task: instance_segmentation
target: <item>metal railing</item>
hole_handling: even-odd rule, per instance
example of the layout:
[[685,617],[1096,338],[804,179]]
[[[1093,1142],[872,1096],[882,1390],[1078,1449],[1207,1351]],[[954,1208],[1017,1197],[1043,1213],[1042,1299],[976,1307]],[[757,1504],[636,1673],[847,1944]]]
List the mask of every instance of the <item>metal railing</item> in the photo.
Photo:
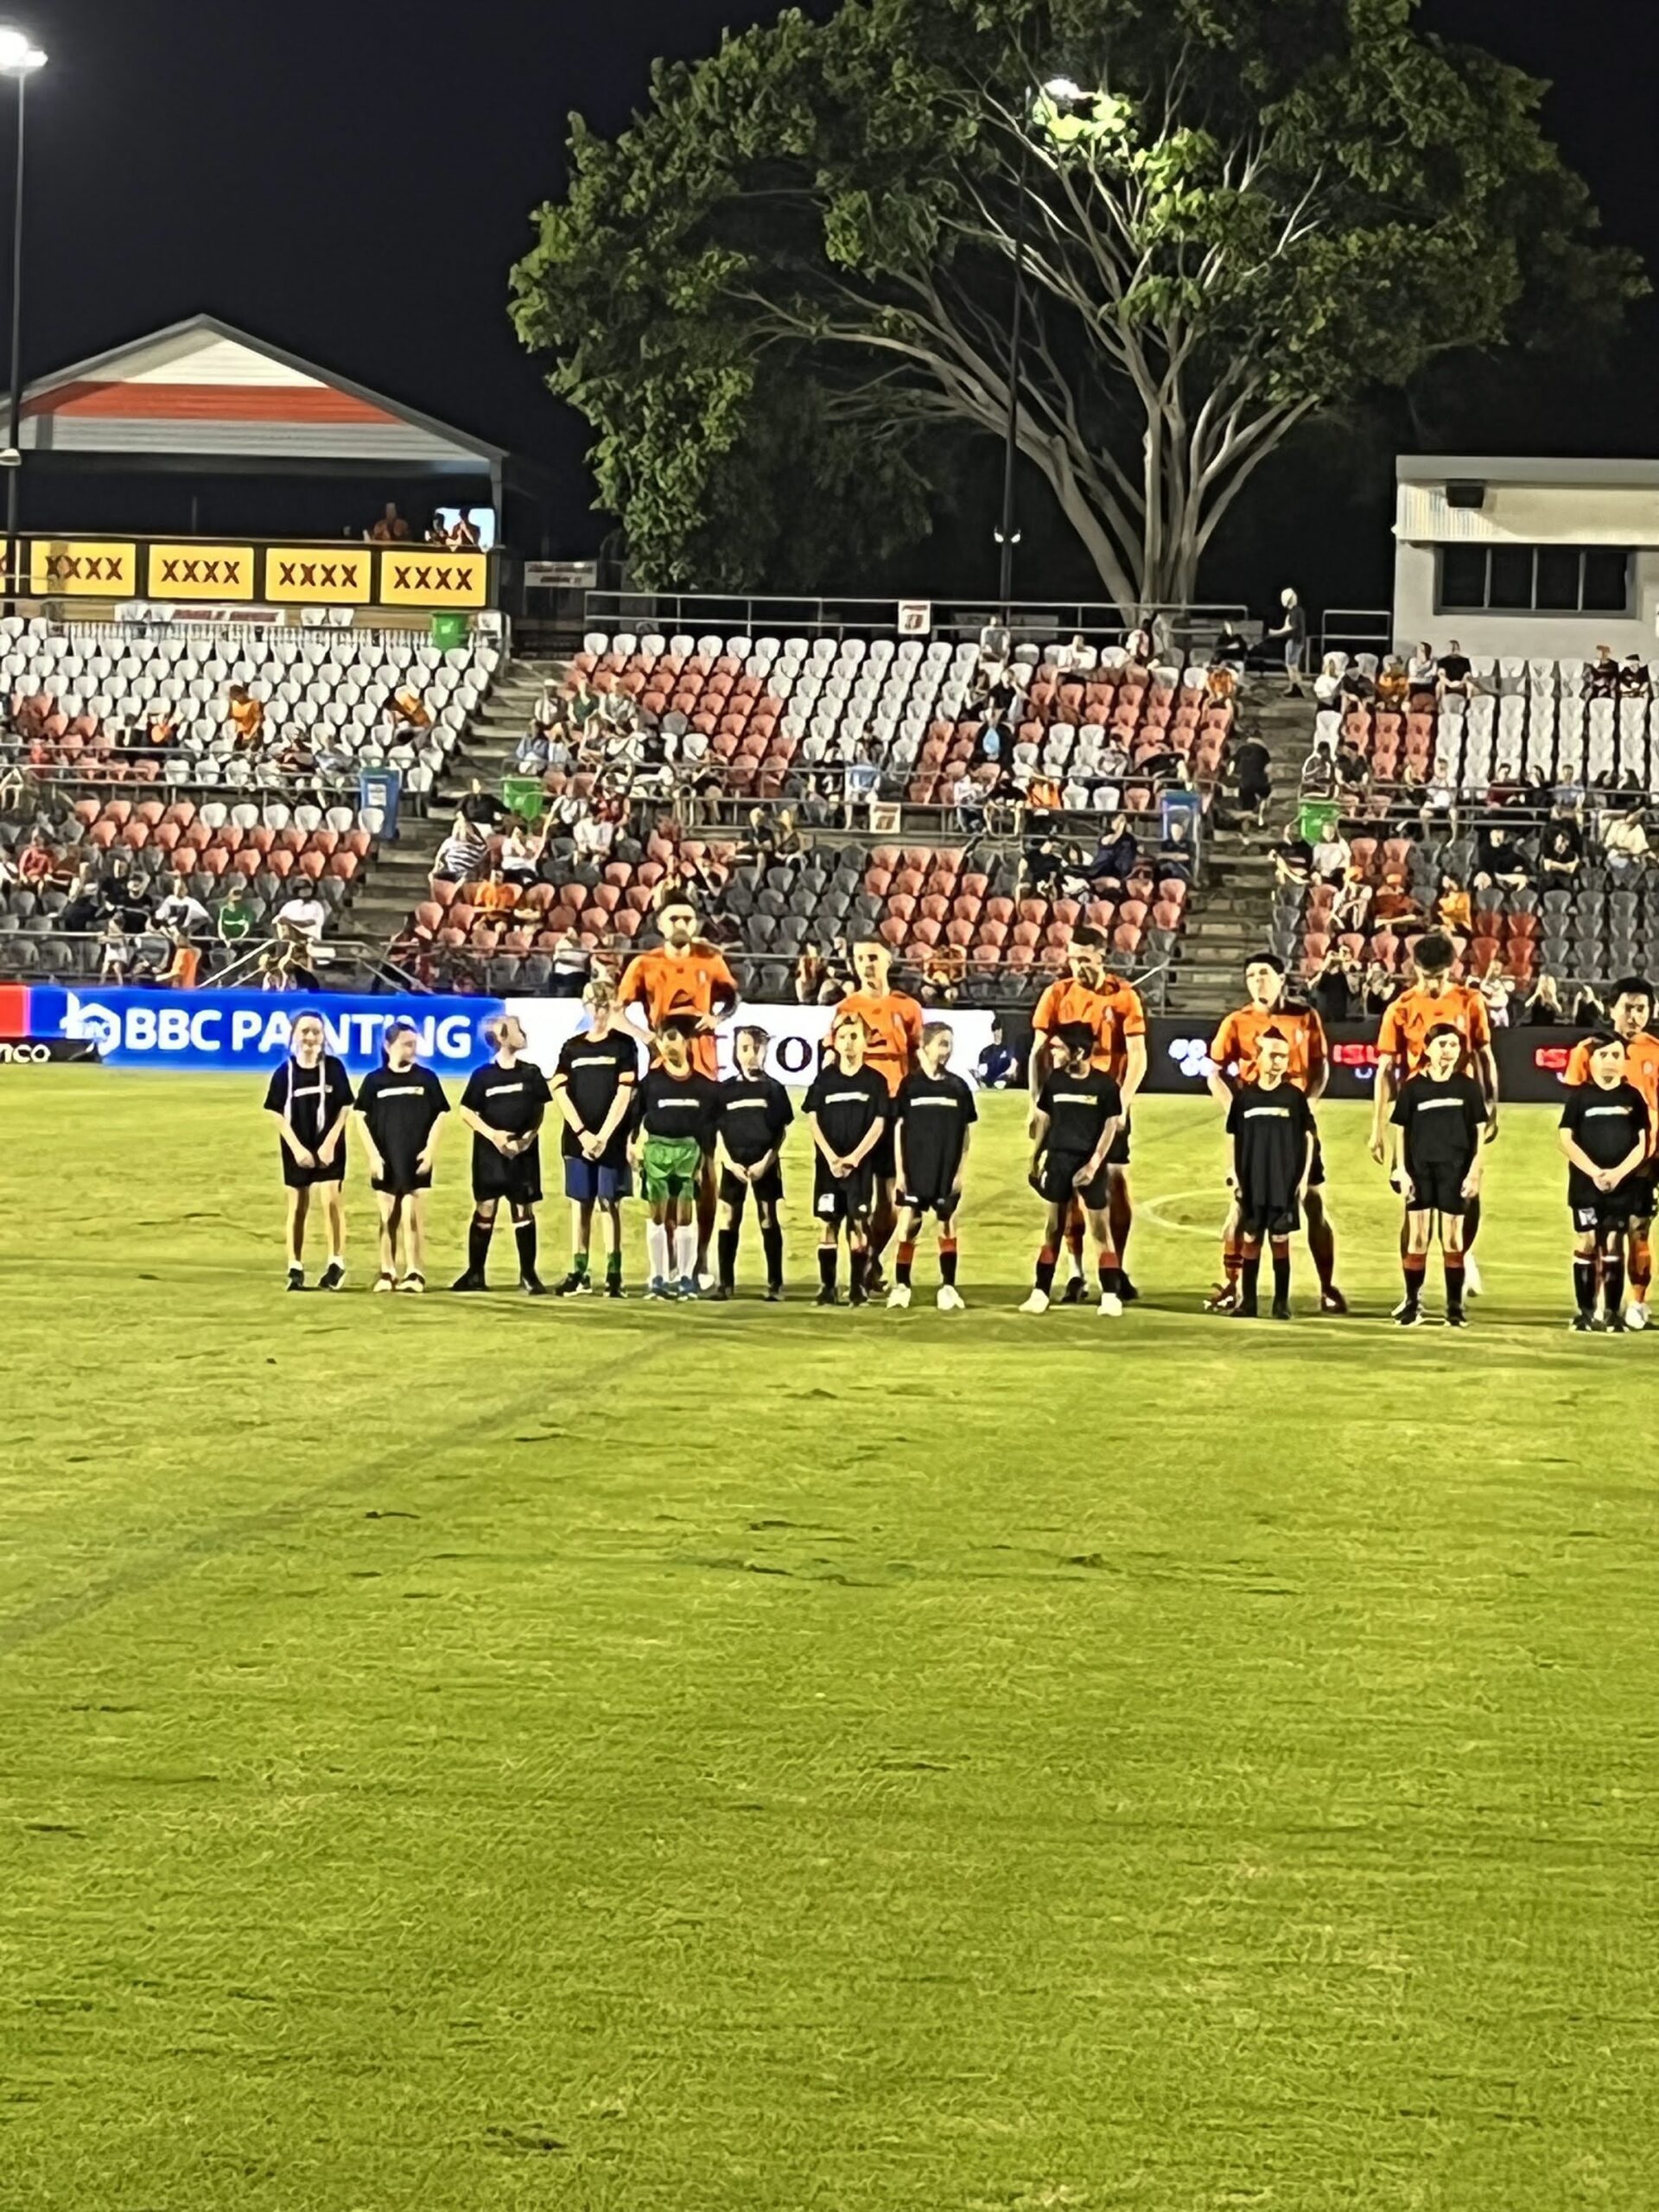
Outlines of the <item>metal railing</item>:
[[1322,659],[1327,652],[1340,651],[1349,653],[1374,652],[1382,657],[1393,651],[1393,614],[1390,609],[1364,608],[1333,608],[1325,610],[1320,619],[1319,635],[1319,656]]

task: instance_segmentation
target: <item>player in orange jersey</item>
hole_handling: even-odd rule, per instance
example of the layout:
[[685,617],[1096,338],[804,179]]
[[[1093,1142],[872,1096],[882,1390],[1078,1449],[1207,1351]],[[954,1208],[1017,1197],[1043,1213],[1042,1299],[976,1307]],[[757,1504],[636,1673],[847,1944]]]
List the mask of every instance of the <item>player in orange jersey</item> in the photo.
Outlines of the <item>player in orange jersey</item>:
[[[616,995],[622,1008],[643,1008],[645,1021],[634,1023],[656,1054],[655,1039],[671,1018],[690,1019],[696,1026],[690,1044],[692,1070],[712,1081],[718,1077],[716,1030],[720,1020],[735,1010],[739,996],[736,982],[721,953],[699,938],[696,911],[690,900],[676,894],[660,910],[656,918],[663,940],[662,948],[636,955],[625,970]],[[708,1254],[715,1219],[717,1196],[713,1151],[707,1150],[698,1185],[696,1276],[699,1288],[709,1287]]]
[[[1305,1094],[1312,1106],[1323,1096],[1328,1075],[1327,1046],[1321,1020],[1309,1006],[1288,1000],[1284,964],[1266,952],[1250,959],[1243,969],[1248,1002],[1224,1019],[1210,1046],[1208,1085],[1217,1102],[1230,1112],[1236,1090],[1255,1080],[1257,1046],[1264,1032],[1275,1029],[1287,1045],[1288,1056],[1284,1079]],[[1310,1249],[1319,1280],[1321,1313],[1340,1314],[1347,1311],[1345,1300],[1334,1282],[1334,1233],[1323,1198],[1325,1174],[1322,1150],[1316,1137],[1313,1161],[1302,1209]],[[1236,1306],[1241,1264],[1238,1206],[1231,1205],[1224,1231],[1224,1286],[1207,1302],[1206,1311],[1231,1312]]]
[[[1608,995],[1611,1027],[1626,1047],[1624,1079],[1643,1094],[1659,1145],[1659,1042],[1647,1028],[1654,1010],[1653,987],[1641,976],[1626,976],[1613,983]],[[1655,1154],[1631,1180],[1632,1199],[1627,1234],[1628,1266],[1631,1298],[1624,1315],[1625,1327],[1640,1331],[1649,1325],[1649,1297],[1652,1277],[1652,1230],[1656,1211],[1659,1209],[1659,1154]],[[1592,1039],[1585,1039],[1573,1049],[1565,1074],[1566,1084],[1576,1089],[1590,1082]]]
[[[1465,1065],[1481,1084],[1487,1111],[1484,1141],[1491,1142],[1497,1133],[1498,1078],[1487,1007],[1478,990],[1451,980],[1455,952],[1450,938],[1435,931],[1420,938],[1413,954],[1417,982],[1386,1008],[1379,1030],[1370,1152],[1378,1164],[1386,1164],[1391,1108],[1405,1081],[1425,1067],[1427,1039],[1433,1027],[1450,1025],[1464,1040]],[[1481,1201],[1478,1193],[1469,1203],[1465,1217],[1465,1290],[1472,1297],[1481,1289],[1480,1276],[1471,1250],[1480,1224]]]
[[[1044,990],[1034,1014],[1028,1084],[1034,1100],[1051,1071],[1052,1043],[1068,1026],[1086,1022],[1096,1037],[1090,1066],[1114,1077],[1122,1100],[1118,1126],[1107,1161],[1109,1227],[1119,1274],[1119,1293],[1127,1303],[1139,1296],[1123,1263],[1134,1219],[1129,1177],[1132,1103],[1147,1077],[1147,1020],[1139,993],[1105,966],[1105,934],[1090,924],[1075,928],[1066,952],[1067,974]],[[1080,1303],[1084,1299],[1083,1208],[1073,1206],[1064,1228],[1071,1270],[1062,1302]]]
[[[892,952],[880,939],[866,939],[853,946],[853,961],[858,988],[840,1001],[831,1017],[830,1036],[846,1015],[861,1020],[868,1033],[864,1064],[883,1077],[894,1101],[906,1078],[916,1071],[925,1016],[918,1001],[891,988]],[[888,1287],[880,1262],[896,1227],[893,1125],[890,1118],[872,1157],[875,1182],[874,1205],[869,1226],[868,1287],[873,1296]]]

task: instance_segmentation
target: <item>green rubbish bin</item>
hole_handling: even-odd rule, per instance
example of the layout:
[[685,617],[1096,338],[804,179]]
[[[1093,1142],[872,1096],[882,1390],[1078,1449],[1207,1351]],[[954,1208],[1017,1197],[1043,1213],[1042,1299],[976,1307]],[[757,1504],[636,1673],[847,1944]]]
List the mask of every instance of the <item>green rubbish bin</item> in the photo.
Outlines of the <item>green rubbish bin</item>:
[[1310,844],[1318,845],[1336,826],[1339,817],[1338,805],[1333,799],[1303,800],[1300,806],[1299,833],[1301,839]]
[[464,613],[454,612],[434,613],[431,621],[431,642],[436,649],[445,652],[465,646],[468,637],[468,618]]
[[538,820],[544,810],[545,795],[542,782],[535,777],[510,775],[504,778],[502,786],[503,804],[512,813],[530,823]]

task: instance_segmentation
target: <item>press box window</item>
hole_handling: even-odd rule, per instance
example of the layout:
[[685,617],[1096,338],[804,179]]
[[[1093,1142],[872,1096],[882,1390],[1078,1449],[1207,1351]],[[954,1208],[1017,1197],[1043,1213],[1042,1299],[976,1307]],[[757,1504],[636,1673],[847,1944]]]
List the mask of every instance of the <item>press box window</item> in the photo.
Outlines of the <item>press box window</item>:
[[1561,546],[1528,547],[1446,545],[1439,550],[1439,606],[1441,613],[1494,612],[1624,614],[1629,612],[1631,556],[1624,550]]

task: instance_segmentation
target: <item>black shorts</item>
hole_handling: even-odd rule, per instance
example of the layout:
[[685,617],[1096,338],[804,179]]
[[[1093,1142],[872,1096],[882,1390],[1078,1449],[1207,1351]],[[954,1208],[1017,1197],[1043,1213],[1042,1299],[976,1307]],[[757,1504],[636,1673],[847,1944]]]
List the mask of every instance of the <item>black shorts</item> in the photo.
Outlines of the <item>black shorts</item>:
[[1599,1190],[1588,1177],[1575,1168],[1569,1171],[1568,1206],[1574,1229],[1580,1234],[1620,1232],[1628,1229],[1632,1221],[1647,1217],[1643,1209],[1650,1207],[1652,1185],[1640,1171],[1611,1191]]
[[286,1188],[297,1189],[343,1183],[346,1168],[346,1146],[342,1135],[330,1161],[306,1167],[297,1163],[284,1145],[281,1149],[283,1180]]
[[1414,1192],[1408,1203],[1409,1211],[1435,1212],[1459,1217],[1465,1213],[1470,1202],[1462,1195],[1462,1186],[1473,1160],[1462,1164],[1432,1163],[1408,1172]]
[[1266,1237],[1284,1237],[1294,1234],[1300,1227],[1300,1205],[1296,1194],[1276,1191],[1256,1192],[1245,1190],[1239,1196],[1239,1224],[1241,1236],[1253,1242]]
[[1131,1158],[1132,1124],[1129,1117],[1125,1115],[1121,1121],[1119,1128],[1106,1156],[1106,1165],[1109,1167],[1127,1168],[1129,1165]]
[[876,1179],[868,1157],[842,1179],[832,1176],[820,1158],[815,1174],[813,1212],[820,1222],[830,1224],[844,1222],[861,1224],[868,1220],[874,1206]]
[[539,1147],[534,1145],[523,1154],[509,1157],[480,1141],[475,1141],[472,1165],[472,1189],[475,1203],[503,1199],[515,1205],[534,1205],[542,1202],[543,1193]]
[[1101,1211],[1108,1205],[1109,1185],[1106,1167],[1103,1165],[1092,1182],[1078,1190],[1074,1179],[1087,1162],[1087,1157],[1048,1152],[1044,1154],[1039,1167],[1038,1185],[1041,1196],[1051,1204],[1061,1205],[1074,1198],[1089,1211]]
[[775,1159],[770,1168],[754,1184],[741,1180],[728,1169],[722,1169],[718,1187],[719,1203],[728,1206],[741,1207],[747,1197],[753,1195],[758,1203],[777,1205],[784,1199],[784,1188],[779,1163]]
[[898,1203],[900,1208],[911,1210],[924,1215],[931,1212],[942,1221],[949,1218],[960,1203],[954,1174],[945,1179],[936,1176],[914,1179],[912,1187],[898,1192]]
[[383,1156],[384,1176],[372,1179],[372,1187],[377,1193],[401,1197],[429,1191],[432,1186],[432,1176],[429,1171],[422,1173],[413,1159],[401,1160]]

